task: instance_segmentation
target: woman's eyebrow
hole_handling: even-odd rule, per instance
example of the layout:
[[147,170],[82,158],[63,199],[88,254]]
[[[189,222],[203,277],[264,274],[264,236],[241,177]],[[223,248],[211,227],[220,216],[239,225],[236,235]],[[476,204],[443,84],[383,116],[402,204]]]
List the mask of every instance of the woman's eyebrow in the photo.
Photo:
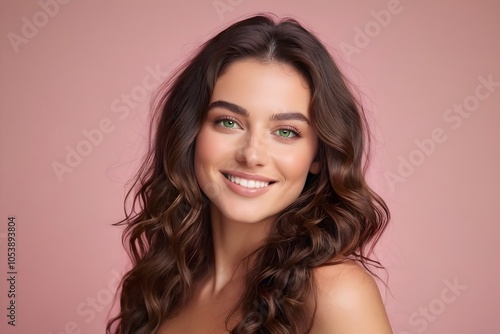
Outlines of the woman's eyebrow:
[[310,122],[308,118],[303,114],[299,112],[287,112],[285,113],[280,113],[274,114],[271,116],[271,120],[275,120],[279,121],[286,120],[296,120],[303,121],[310,125]]
[[243,116],[248,117],[249,115],[248,111],[244,108],[233,103],[221,100],[218,100],[213,102],[208,106],[208,110],[218,107],[221,108],[226,109],[235,113],[239,114]]
[[[249,114],[248,111],[244,108],[240,106],[230,102],[222,100],[218,100],[213,102],[208,106],[208,110],[218,107],[221,108],[226,109],[233,112],[248,118]],[[309,119],[303,114],[299,112],[287,112],[283,113],[277,113],[273,114],[269,119],[277,121],[288,120],[296,120],[303,121],[310,125]]]

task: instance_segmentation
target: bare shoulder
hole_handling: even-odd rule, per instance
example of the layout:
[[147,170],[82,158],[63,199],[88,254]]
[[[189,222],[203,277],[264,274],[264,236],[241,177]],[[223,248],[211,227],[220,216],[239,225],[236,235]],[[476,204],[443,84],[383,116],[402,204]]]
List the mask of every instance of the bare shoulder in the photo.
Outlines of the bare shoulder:
[[348,334],[352,333],[361,334],[365,333],[376,334],[391,334],[392,332],[384,305],[377,285],[373,277],[365,268],[353,261],[314,269],[314,276],[317,288],[317,309],[312,333],[316,334],[331,333]]

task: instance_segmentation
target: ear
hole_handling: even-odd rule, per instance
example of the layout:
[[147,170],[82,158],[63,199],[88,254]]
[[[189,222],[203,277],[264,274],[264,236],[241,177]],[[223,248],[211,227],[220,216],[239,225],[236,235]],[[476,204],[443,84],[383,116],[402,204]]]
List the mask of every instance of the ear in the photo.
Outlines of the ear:
[[312,162],[310,167],[309,172],[313,174],[318,174],[320,171],[320,162],[316,160]]

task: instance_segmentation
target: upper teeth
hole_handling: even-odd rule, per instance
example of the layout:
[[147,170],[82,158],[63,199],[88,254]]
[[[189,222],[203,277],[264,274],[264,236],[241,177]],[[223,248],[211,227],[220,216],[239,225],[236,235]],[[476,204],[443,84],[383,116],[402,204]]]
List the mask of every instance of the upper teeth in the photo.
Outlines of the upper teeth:
[[250,180],[238,177],[233,176],[228,174],[227,177],[231,182],[238,184],[244,187],[251,188],[262,188],[268,186],[269,182],[260,181],[256,180]]

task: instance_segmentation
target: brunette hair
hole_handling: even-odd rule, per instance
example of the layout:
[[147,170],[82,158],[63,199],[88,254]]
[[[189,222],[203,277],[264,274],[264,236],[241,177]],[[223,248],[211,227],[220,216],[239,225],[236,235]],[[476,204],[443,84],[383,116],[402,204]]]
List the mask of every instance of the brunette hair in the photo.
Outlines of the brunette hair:
[[343,261],[333,261],[341,256],[358,261],[369,270],[367,264],[381,267],[379,262],[369,258],[374,246],[389,221],[390,213],[385,203],[367,184],[364,177],[369,158],[370,134],[362,106],[353,95],[345,78],[322,43],[294,19],[286,18],[276,23],[270,16],[258,15],[235,23],[204,43],[192,58],[162,87],[153,103],[154,115],[151,123],[149,151],[125,199],[134,193],[131,211],[124,210],[127,217],[114,225],[124,225],[123,242],[129,253],[133,267],[121,280],[120,313],[107,323],[107,333],[148,334],[157,332],[163,322],[183,307],[191,296],[193,284],[213,266],[213,249],[208,210],[209,194],[204,194],[197,183],[194,170],[195,139],[205,119],[209,102],[217,79],[230,63],[245,59],[289,64],[307,80],[311,93],[310,122],[319,139],[317,157],[322,167],[318,174],[308,174],[303,191],[293,203],[279,214],[264,245],[251,254],[253,261],[247,273],[245,291],[226,321],[237,312],[242,315],[233,327],[228,329],[232,333],[309,333],[315,310],[306,309],[306,297],[316,291],[311,269]]

